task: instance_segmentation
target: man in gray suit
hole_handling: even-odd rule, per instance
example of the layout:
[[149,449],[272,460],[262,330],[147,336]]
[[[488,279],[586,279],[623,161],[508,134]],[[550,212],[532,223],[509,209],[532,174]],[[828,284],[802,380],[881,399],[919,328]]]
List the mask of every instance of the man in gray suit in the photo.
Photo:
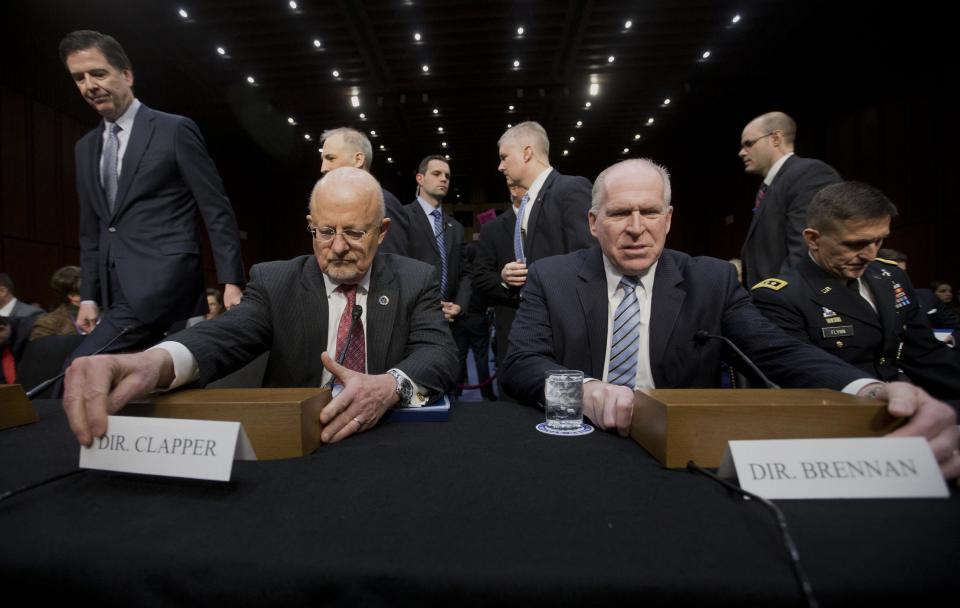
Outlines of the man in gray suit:
[[450,389],[458,372],[457,351],[441,312],[436,270],[425,263],[377,251],[389,228],[379,183],[369,173],[350,167],[335,169],[318,182],[312,194],[307,224],[313,239],[314,255],[255,265],[243,301],[219,317],[183,331],[157,347],[138,354],[91,357],[76,360],[67,372],[64,405],[71,428],[84,446],[106,432],[106,415],[118,411],[126,402],[157,388],[172,388],[193,382],[206,383],[236,370],[269,349],[270,353],[264,380],[264,386],[320,386],[337,379],[344,389],[321,411],[322,442],[334,442],[372,427],[393,405],[417,406]]
[[20,301],[15,297],[14,290],[14,285],[10,275],[4,272],[0,272],[0,316],[7,317],[28,317],[43,314],[43,310],[28,303]]

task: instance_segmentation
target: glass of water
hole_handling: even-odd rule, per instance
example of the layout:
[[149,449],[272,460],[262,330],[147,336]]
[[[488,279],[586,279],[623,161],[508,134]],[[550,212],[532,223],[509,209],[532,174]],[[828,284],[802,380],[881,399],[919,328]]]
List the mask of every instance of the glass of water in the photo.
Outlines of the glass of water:
[[575,430],[581,428],[583,421],[583,372],[575,370],[554,370],[545,372],[544,401],[547,427],[557,430]]

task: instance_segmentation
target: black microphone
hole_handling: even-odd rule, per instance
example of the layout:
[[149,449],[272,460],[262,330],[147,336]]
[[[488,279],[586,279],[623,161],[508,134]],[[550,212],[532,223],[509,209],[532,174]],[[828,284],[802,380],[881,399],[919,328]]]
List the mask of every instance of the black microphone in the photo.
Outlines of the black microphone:
[[[363,311],[363,307],[360,305],[354,305],[351,315],[352,320],[346,336],[342,350],[337,358],[337,364],[342,365],[353,338],[355,328],[361,318]],[[327,388],[332,387],[337,376],[333,376],[327,384]]]
[[[42,382],[38,385],[26,392],[26,398],[31,399],[36,395],[44,391],[55,382],[61,379],[65,376],[66,370],[65,370],[56,376]],[[99,355],[110,346],[129,331],[132,327],[124,327],[109,342],[89,356]]]
[[709,339],[715,339],[723,342],[738,355],[741,360],[765,383],[766,388],[777,389],[782,388],[772,381],[754,364],[752,360],[748,357],[729,339],[724,336],[711,334],[704,330],[698,330],[694,336],[694,341],[698,344],[703,344]]

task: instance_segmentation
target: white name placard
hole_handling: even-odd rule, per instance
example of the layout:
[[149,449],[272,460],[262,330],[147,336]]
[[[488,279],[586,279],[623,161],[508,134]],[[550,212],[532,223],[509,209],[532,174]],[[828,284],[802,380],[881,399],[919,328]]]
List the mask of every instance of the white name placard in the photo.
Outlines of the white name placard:
[[80,468],[221,481],[229,481],[234,460],[257,460],[241,423],[235,422],[118,416],[109,416],[107,434],[94,441],[91,447],[80,447]]
[[721,477],[737,477],[742,488],[768,499],[948,497],[949,493],[932,451],[924,438],[918,437],[857,438],[729,441],[719,472]]

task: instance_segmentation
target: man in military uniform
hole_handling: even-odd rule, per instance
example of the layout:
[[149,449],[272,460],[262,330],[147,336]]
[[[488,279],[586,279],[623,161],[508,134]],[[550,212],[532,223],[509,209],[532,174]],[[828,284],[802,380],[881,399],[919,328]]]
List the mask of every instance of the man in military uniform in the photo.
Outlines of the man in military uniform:
[[960,354],[936,339],[906,274],[892,261],[877,258],[877,251],[889,233],[891,218],[897,215],[896,207],[876,188],[857,182],[843,182],[823,188],[811,201],[803,234],[809,253],[798,266],[779,277],[763,280],[752,287],[752,296],[757,306],[769,319],[794,336],[818,346],[883,381],[908,380],[937,397],[952,400],[960,399]]

